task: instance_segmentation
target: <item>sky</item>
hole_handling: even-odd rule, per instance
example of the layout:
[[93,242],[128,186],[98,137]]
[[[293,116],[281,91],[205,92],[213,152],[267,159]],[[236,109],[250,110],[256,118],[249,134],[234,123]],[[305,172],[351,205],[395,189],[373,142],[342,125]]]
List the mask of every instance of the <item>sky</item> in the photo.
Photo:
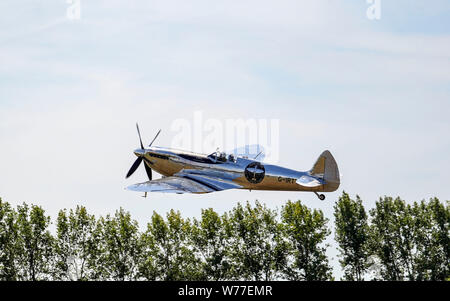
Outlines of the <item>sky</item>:
[[[41,205],[54,219],[60,209],[83,205],[97,215],[113,214],[120,207],[128,210],[144,229],[154,210],[163,215],[172,208],[178,210],[186,217],[199,217],[202,208],[213,208],[220,213],[230,210],[239,202],[261,200],[270,208],[280,208],[288,200],[300,200],[309,207],[323,210],[332,227],[334,203],[344,190],[352,196],[360,195],[366,208],[371,208],[381,195],[399,196],[410,202],[436,197],[448,201],[450,193],[448,171],[450,167],[450,2],[437,0],[426,1],[380,0],[380,19],[368,19],[368,1],[291,0],[275,1],[174,0],[148,1],[80,0],[80,18],[71,18],[67,11],[75,2],[60,0],[0,1],[0,197],[14,205],[26,202]],[[279,120],[279,165],[298,170],[309,170],[322,150],[329,149],[335,157],[342,175],[341,187],[321,203],[313,193],[282,192],[230,191],[201,195],[152,194],[144,200],[139,193],[125,191],[124,187],[147,179],[142,167],[127,181],[124,176],[135,159],[132,151],[139,146],[135,123],[139,122],[144,141],[148,144],[159,129],[163,130],[154,145],[169,147],[177,133],[170,128],[175,120],[182,118],[193,122],[195,111],[201,111],[204,117],[222,121],[229,119]],[[340,274],[334,245],[328,250],[337,278]]]

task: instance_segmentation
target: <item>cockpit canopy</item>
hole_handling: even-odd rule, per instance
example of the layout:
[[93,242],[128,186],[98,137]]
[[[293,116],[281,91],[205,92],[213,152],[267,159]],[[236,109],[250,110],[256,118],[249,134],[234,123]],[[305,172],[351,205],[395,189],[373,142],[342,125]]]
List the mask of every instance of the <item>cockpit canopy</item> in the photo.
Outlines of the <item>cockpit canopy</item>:
[[264,161],[266,152],[264,147],[262,146],[264,145],[256,144],[250,144],[252,145],[247,145],[240,147],[227,151],[228,154],[233,154],[234,157],[240,157],[242,158],[256,160],[261,162]]
[[214,162],[222,162],[224,163],[228,161],[229,162],[236,162],[236,159],[234,155],[232,154],[228,155],[228,157],[227,159],[227,155],[225,152],[221,152],[217,151],[207,156]]
[[219,149],[206,157],[214,163],[236,162],[238,157],[244,158],[246,159],[250,158],[253,160],[263,161],[265,157],[265,150],[263,146],[258,144],[251,145],[246,145],[242,147],[237,148],[227,152],[220,152]]

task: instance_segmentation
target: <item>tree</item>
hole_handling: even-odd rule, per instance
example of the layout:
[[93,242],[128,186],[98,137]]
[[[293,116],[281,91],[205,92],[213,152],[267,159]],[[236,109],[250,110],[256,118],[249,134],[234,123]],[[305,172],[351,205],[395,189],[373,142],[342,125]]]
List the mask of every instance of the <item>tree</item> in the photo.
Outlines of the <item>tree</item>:
[[432,228],[434,229],[432,237],[433,239],[433,249],[435,249],[435,260],[436,264],[432,270],[431,277],[432,280],[445,280],[450,278],[450,235],[449,237],[450,229],[450,208],[439,202],[438,198],[432,198],[429,203],[429,208],[432,214]]
[[289,245],[290,254],[292,258],[285,267],[284,273],[289,280],[304,280],[309,281],[328,280],[332,279],[331,270],[326,254],[326,247],[329,247],[324,242],[330,231],[327,227],[328,219],[325,218],[321,210],[311,210],[300,201],[294,202],[289,201],[282,207],[281,214],[282,227]]
[[[327,245],[325,241],[330,232],[327,226],[328,220],[320,210],[311,209],[301,203],[288,201],[280,210],[272,210],[258,202],[254,205],[238,205],[222,216],[212,209],[202,210],[201,219],[185,220],[178,211],[170,210],[165,218],[154,212],[145,232],[141,234],[137,222],[131,218],[130,213],[121,208],[112,216],[96,218],[80,206],[70,210],[60,210],[56,222],[56,237],[49,232],[50,219],[40,206],[23,204],[14,208],[0,199],[0,280],[236,280],[332,280],[331,268],[326,255]],[[344,192],[334,206],[335,226],[335,240],[339,244],[340,262],[347,280],[363,280],[365,274],[371,267],[377,274],[375,279],[392,280],[448,280],[450,276],[450,207],[436,198],[410,204],[399,198],[385,197],[378,200],[368,216],[360,198],[352,199]]]
[[138,270],[140,263],[143,259],[142,254],[142,244],[140,240],[140,235],[137,221],[131,219],[131,214],[121,208],[115,212],[114,218],[107,214],[106,218],[102,218],[98,221],[101,225],[101,251],[100,260],[102,264],[103,277],[106,279],[125,281],[123,280],[136,280],[139,274]]
[[414,253],[414,222],[411,207],[398,197],[395,200],[391,197],[385,197],[376,202],[376,207],[370,211],[371,217],[371,246],[381,263],[381,276],[386,280],[403,280],[407,279],[411,280],[415,280]]
[[18,229],[16,221],[17,219],[17,214],[8,202],[3,202],[0,197],[0,280],[4,280],[9,281],[18,280],[19,274],[19,268],[17,260],[17,254],[21,251],[20,246],[18,243]]
[[146,279],[154,279],[171,281],[176,280],[199,280],[201,276],[199,260],[195,256],[192,248],[189,243],[190,240],[191,224],[189,220],[184,220],[178,212],[171,210],[167,215],[167,224],[160,215],[155,212],[153,213],[151,221],[148,225],[147,230],[143,238],[145,245],[145,254],[144,265],[140,269],[142,275],[147,275]]
[[56,261],[54,273],[54,278],[62,280],[80,280],[97,279],[96,272],[99,253],[99,235],[96,224],[95,216],[88,214],[86,208],[82,206],[77,206],[74,212],[71,208],[68,216],[65,209],[59,212],[57,220],[57,232],[55,248],[55,253]]
[[30,207],[25,203],[21,206],[19,205],[17,209],[18,214],[17,219],[18,235],[18,242],[20,246],[17,253],[20,267],[19,280],[45,280],[50,279],[50,272],[52,265],[53,243],[54,239],[47,229],[50,223],[50,217],[45,215],[44,211],[41,207],[33,205]]
[[287,244],[283,241],[281,228],[276,219],[276,212],[256,202],[255,207],[251,207],[249,203],[244,208],[240,203],[227,215],[224,218],[228,235],[230,238],[230,254],[233,262],[232,269],[233,273],[232,277],[236,279],[251,279],[256,281],[263,280],[273,280],[280,271],[285,262],[287,250]]
[[190,239],[198,258],[200,258],[201,272],[201,276],[202,280],[215,280],[213,281],[225,280],[229,278],[230,269],[229,244],[228,236],[226,235],[225,226],[226,220],[221,218],[212,208],[202,210],[201,220],[194,219],[192,225]]
[[424,201],[417,203],[415,202],[412,210],[415,218],[414,237],[415,245],[417,250],[417,254],[415,260],[415,264],[417,272],[416,280],[445,280],[450,277],[450,256],[449,252],[450,244],[448,233],[449,233],[450,213],[449,207],[441,204],[437,198],[432,198],[428,204]]
[[344,191],[342,195],[336,203],[334,207],[335,225],[335,239],[339,246],[341,259],[339,261],[345,273],[345,280],[364,280],[363,276],[369,266],[369,258],[371,254],[369,246],[369,228],[367,215],[361,200],[357,195],[356,200],[352,200],[348,194]]

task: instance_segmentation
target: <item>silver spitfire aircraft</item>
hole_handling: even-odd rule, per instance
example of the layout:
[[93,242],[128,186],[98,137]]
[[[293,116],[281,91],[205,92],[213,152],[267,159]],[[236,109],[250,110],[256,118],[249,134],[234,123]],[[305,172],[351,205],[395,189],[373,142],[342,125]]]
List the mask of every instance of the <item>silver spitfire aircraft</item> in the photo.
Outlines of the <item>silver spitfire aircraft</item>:
[[[307,191],[314,192],[320,200],[325,200],[325,195],[318,192],[332,192],[338,189],[340,182],[339,172],[337,164],[330,152],[326,150],[319,157],[311,170],[303,172],[264,163],[245,157],[226,154],[218,151],[208,155],[199,154],[180,150],[151,146],[159,134],[160,130],[148,147],[144,149],[138,125],[136,124],[140,141],[140,148],[133,151],[137,158],[125,178],[130,177],[143,161],[149,181],[129,186],[128,190],[144,192],[146,197],[148,192],[195,193],[207,193],[232,189],[291,191]],[[152,170],[160,173],[163,177],[152,181]]]

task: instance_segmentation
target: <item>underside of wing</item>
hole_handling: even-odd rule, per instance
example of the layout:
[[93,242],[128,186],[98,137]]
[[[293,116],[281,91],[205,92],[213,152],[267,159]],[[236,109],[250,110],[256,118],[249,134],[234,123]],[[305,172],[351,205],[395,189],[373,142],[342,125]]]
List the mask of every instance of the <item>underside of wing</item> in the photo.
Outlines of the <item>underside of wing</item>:
[[130,186],[125,189],[129,190],[143,192],[153,192],[176,193],[207,193],[215,191],[207,186],[192,180],[180,177],[168,177],[136,184]]
[[127,187],[128,190],[144,192],[154,192],[177,193],[206,193],[236,188],[241,188],[241,186],[230,181],[214,177],[191,174],[181,174],[172,176],[159,179],[136,184]]
[[230,189],[242,188],[242,186],[235,183],[231,180],[212,176],[206,175],[193,174],[185,173],[181,173],[179,174],[183,176],[182,177],[206,186],[215,191],[220,191]]

